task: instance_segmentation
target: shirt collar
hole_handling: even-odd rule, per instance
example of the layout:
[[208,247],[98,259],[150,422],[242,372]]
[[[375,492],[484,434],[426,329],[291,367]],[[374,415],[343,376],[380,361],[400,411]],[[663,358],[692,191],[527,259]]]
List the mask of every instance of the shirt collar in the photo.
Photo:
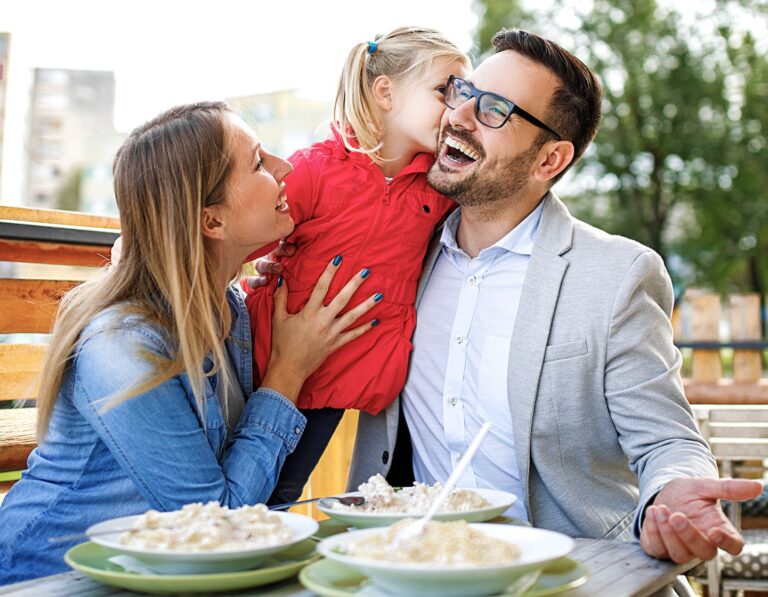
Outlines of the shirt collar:
[[[481,253],[497,247],[507,252],[531,256],[543,209],[544,201],[541,201],[537,207],[521,222],[493,245],[485,249]],[[443,228],[440,241],[443,246],[451,251],[464,252],[457,244],[456,236],[461,217],[461,209],[456,209],[447,219]]]

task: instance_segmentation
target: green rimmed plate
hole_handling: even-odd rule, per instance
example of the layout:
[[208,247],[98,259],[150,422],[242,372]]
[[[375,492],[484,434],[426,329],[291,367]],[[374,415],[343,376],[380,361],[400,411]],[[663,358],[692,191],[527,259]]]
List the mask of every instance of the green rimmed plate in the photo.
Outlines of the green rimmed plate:
[[88,542],[73,547],[65,555],[65,560],[70,567],[97,581],[116,587],[147,593],[163,594],[176,593],[207,593],[255,587],[270,584],[289,578],[319,557],[315,551],[315,542],[308,539],[273,557],[257,569],[238,572],[207,574],[167,575],[145,575],[127,572],[118,566],[109,562],[108,558],[122,554],[120,552]]
[[[347,597],[358,595],[368,597],[387,597],[391,594],[379,591],[367,577],[332,560],[322,559],[307,566],[300,572],[299,579],[302,584],[322,597]],[[548,565],[535,585],[525,593],[525,597],[545,597],[558,594],[585,584],[588,577],[588,569],[583,565],[570,558],[564,557]],[[505,593],[501,593],[496,597],[504,597]]]

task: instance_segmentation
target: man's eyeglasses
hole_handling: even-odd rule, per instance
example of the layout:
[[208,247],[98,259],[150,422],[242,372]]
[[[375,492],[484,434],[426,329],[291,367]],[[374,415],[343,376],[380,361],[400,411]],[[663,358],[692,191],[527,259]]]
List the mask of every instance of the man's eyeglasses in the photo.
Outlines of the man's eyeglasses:
[[475,118],[482,124],[491,128],[500,128],[506,124],[510,117],[515,113],[532,124],[554,135],[557,140],[562,140],[561,135],[511,101],[497,94],[480,90],[464,79],[451,75],[447,81],[444,93],[444,104],[451,109],[456,109],[472,98],[476,99],[474,110]]

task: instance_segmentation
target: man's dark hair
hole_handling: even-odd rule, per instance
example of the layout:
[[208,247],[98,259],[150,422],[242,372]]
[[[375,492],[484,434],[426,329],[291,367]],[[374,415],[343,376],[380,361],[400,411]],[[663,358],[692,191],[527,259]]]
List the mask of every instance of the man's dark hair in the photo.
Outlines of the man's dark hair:
[[[602,90],[596,75],[580,60],[557,44],[538,35],[517,29],[502,29],[491,39],[496,53],[511,50],[543,66],[556,76],[560,83],[552,95],[544,121],[565,139],[572,142],[575,152],[573,159],[566,169],[555,178],[555,183],[580,158],[597,133],[601,115]],[[551,139],[551,134],[541,131],[537,140],[540,144]]]

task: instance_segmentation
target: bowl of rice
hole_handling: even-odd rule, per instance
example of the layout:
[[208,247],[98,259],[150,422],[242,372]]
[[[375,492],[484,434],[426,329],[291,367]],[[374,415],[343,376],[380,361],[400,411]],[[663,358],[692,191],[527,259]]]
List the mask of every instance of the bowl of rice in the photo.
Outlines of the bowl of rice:
[[365,575],[381,590],[402,596],[435,597],[470,597],[496,594],[503,591],[526,573],[544,568],[547,564],[569,554],[574,548],[573,539],[554,531],[492,523],[481,524],[462,521],[430,521],[420,534],[405,537],[402,532],[414,520],[403,520],[385,529],[377,528],[352,531],[324,539],[318,546],[318,551],[324,556]]
[[[344,505],[334,499],[320,500],[318,509],[333,519],[359,529],[389,526],[403,519],[423,516],[442,489],[442,483],[431,485],[416,482],[412,487],[398,488],[393,487],[380,475],[375,475],[359,486],[358,491],[344,494],[338,497],[362,497],[366,500],[362,505],[352,506]],[[434,519],[443,521],[452,520],[464,520],[468,522],[482,522],[490,520],[502,514],[514,504],[517,498],[514,494],[498,490],[475,488],[455,488],[448,497]]]
[[315,534],[318,528],[317,522],[308,517],[293,513],[269,511],[265,505],[259,504],[232,509],[211,502],[206,504],[196,503],[186,505],[179,510],[168,512],[148,511],[141,515],[116,518],[92,526],[86,532],[92,542],[128,555],[152,571],[163,574],[198,574],[241,571],[257,567],[271,556],[286,550]]

